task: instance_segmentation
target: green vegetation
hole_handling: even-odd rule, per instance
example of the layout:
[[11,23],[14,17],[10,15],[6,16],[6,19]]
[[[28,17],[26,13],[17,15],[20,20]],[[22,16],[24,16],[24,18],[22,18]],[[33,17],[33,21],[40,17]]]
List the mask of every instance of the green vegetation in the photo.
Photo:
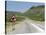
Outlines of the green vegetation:
[[27,12],[24,13],[25,16],[33,20],[42,21],[46,20],[45,19],[44,16],[45,18],[44,13],[44,9],[45,11],[44,7],[45,8],[43,4],[42,6],[38,6],[30,8]]
[[[16,17],[16,21],[21,21],[25,19],[24,17]],[[6,21],[7,22],[11,22],[11,18],[8,18],[7,16]]]
[[16,17],[16,21],[21,21],[25,19],[24,17]]

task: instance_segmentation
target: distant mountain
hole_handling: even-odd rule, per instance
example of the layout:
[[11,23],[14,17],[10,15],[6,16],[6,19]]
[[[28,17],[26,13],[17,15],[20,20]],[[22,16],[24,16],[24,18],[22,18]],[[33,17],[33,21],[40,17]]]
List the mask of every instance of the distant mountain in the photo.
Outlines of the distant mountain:
[[40,6],[30,8],[27,12],[26,10],[25,14],[29,13],[27,14],[33,14],[40,13],[44,13],[45,9],[44,5]]
[[26,14],[24,15],[30,18],[31,19],[35,20],[44,21],[44,18],[45,6],[43,5],[39,6],[35,6],[31,8],[23,14]]
[[10,11],[6,11],[6,15],[16,15],[21,16],[23,14],[20,12],[16,12]]

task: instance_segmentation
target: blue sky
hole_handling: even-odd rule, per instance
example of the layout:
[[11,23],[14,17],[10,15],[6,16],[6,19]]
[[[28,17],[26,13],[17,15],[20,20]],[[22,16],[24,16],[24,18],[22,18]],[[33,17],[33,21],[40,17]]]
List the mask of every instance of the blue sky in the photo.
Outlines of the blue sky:
[[40,3],[28,2],[23,2],[11,1],[7,1],[6,10],[11,11],[15,11],[22,12],[26,11],[33,6],[44,5],[44,3]]

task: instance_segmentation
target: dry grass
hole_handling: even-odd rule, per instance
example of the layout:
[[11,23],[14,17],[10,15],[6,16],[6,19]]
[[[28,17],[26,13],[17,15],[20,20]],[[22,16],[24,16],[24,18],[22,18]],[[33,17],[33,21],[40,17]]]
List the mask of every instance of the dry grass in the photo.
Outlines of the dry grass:
[[20,22],[16,22],[14,25],[13,22],[7,22],[6,25],[6,33],[11,32],[20,27]]

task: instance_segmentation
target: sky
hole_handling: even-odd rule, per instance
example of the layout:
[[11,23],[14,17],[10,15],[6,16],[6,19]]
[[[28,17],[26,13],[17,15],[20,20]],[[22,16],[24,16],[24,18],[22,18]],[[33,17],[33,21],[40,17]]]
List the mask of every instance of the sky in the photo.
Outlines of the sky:
[[7,1],[6,6],[6,10],[8,11],[12,11],[16,12],[14,11],[21,12],[25,12],[26,11],[33,6],[44,5],[44,3],[40,3],[30,2],[24,2],[12,1]]

